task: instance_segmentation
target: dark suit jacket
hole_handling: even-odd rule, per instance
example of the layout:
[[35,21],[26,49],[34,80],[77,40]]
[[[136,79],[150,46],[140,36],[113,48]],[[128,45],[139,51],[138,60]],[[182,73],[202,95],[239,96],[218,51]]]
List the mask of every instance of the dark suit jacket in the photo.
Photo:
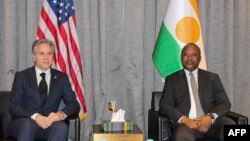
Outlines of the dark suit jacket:
[[[51,112],[56,112],[59,110],[64,112],[68,117],[74,115],[78,113],[80,108],[75,96],[74,92],[72,91],[70,83],[67,75],[55,69],[51,69],[51,77],[49,91],[46,102],[43,107],[41,100],[36,77],[35,67],[32,67],[25,70],[16,73],[12,88],[10,104],[9,108],[12,118],[16,118],[25,117],[29,118],[35,113],[39,113],[47,116]],[[58,109],[62,98],[66,105],[63,109]]]
[[[190,95],[189,92],[187,79],[183,69],[176,72],[166,77],[165,84],[162,96],[160,102],[160,107],[159,111],[164,114],[168,116],[168,117],[176,122],[183,116],[188,116],[191,105]],[[205,114],[210,113],[215,113],[219,116],[226,114],[230,110],[231,104],[228,98],[221,81],[218,75],[204,70],[198,69],[198,85],[200,101]]]

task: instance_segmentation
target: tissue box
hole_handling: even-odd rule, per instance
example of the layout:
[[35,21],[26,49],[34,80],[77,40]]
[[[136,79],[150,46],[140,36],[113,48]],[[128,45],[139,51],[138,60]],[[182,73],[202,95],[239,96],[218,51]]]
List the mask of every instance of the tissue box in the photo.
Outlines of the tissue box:
[[129,121],[121,122],[116,122],[104,121],[103,124],[103,128],[104,132],[117,131],[132,131],[133,129],[133,123]]

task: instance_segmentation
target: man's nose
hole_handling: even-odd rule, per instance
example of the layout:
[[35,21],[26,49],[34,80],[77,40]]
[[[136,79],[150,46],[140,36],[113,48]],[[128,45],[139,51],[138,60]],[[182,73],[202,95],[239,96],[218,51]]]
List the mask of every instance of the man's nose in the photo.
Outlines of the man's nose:
[[46,54],[44,55],[44,59],[48,59],[48,56],[50,55]]
[[192,60],[192,55],[187,55],[187,59],[190,60]]

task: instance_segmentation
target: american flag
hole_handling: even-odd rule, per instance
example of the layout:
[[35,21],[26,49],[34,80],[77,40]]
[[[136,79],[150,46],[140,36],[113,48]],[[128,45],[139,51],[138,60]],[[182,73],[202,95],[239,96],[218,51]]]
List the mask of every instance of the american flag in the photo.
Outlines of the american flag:
[[75,92],[78,101],[81,107],[81,110],[79,114],[80,120],[82,120],[87,117],[87,110],[84,98],[83,77],[83,72],[81,62],[79,43],[76,30],[76,18],[74,4],[73,0],[44,0],[43,5],[41,10],[41,14],[38,28],[37,33],[38,38],[41,39],[46,38],[52,40],[56,45],[54,61],[55,67],[57,69],[68,74],[72,87]]

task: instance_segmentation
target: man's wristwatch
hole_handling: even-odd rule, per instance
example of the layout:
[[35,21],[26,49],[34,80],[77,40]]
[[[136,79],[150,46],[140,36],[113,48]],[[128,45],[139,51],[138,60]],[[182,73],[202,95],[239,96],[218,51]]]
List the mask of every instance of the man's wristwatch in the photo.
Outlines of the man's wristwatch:
[[210,116],[213,121],[215,118],[214,114],[210,113],[208,113],[207,116]]

